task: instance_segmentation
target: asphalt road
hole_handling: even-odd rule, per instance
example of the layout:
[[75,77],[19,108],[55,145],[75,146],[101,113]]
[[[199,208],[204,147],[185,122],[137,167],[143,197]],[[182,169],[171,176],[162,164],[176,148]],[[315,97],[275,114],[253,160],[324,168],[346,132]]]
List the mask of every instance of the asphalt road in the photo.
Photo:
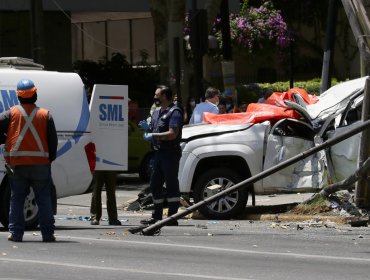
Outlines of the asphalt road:
[[[57,243],[42,243],[39,231],[27,231],[22,243],[8,242],[6,238],[8,234],[4,229],[0,232],[0,279],[140,279],[144,280],[189,279],[316,279],[370,279],[370,241],[369,228],[355,228],[345,225],[332,224],[326,227],[311,221],[296,223],[279,223],[239,220],[228,221],[181,219],[178,227],[163,227],[159,236],[145,236],[127,233],[127,228],[139,225],[139,220],[150,216],[150,211],[130,212],[120,209],[119,218],[124,225],[118,227],[108,226],[105,220],[98,226],[92,226],[86,219],[89,213],[90,193],[69,198],[59,199],[58,204],[58,214],[56,218],[56,227]],[[135,198],[138,191],[145,185],[121,186],[117,192],[118,205],[130,198]]]

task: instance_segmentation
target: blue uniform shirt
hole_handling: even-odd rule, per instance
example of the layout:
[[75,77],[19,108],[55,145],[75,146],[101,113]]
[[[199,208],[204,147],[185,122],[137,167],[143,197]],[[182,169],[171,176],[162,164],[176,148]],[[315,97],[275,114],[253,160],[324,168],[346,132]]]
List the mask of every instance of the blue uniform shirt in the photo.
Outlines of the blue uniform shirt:
[[172,104],[164,110],[158,109],[152,113],[151,124],[150,126],[153,133],[158,133],[165,132],[169,130],[169,128],[178,128],[178,133],[176,139],[168,141],[161,141],[153,138],[153,148],[156,150],[163,149],[167,149],[179,147],[179,144],[181,139],[182,133],[181,134],[183,123],[183,115],[181,109]]

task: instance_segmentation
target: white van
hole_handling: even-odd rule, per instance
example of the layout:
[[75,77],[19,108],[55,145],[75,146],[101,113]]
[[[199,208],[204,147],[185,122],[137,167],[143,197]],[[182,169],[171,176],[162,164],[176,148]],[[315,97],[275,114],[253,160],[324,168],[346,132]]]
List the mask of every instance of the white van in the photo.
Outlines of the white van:
[[[38,98],[36,104],[49,110],[53,116],[58,136],[57,158],[52,164],[52,173],[54,193],[53,201],[55,212],[57,198],[81,194],[87,191],[91,185],[96,161],[95,146],[92,142],[89,127],[90,114],[84,84],[77,73],[65,73],[40,70],[37,64],[32,65],[32,61],[16,58],[0,58],[0,113],[19,103],[16,93],[16,85],[20,79],[29,79],[33,81],[37,89]],[[3,226],[7,226],[9,209],[10,193],[2,150],[1,148],[0,159],[0,220]],[[26,200],[24,211],[25,213],[26,227],[31,228],[37,226],[37,218],[38,210],[32,190]],[[28,68],[35,70],[24,70]],[[18,64],[17,67],[11,64]]]

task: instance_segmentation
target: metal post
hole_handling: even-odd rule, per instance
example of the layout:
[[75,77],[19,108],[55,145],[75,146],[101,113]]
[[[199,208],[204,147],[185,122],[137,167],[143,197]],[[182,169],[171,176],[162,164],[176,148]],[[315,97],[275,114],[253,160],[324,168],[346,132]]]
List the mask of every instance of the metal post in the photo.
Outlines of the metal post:
[[[357,207],[366,207],[370,205],[370,180],[368,176],[364,176],[356,182],[355,203]],[[359,166],[362,166],[363,164],[370,155],[370,132],[366,129],[362,134],[359,151],[359,155],[358,162]],[[364,96],[362,108],[362,121],[368,121],[370,118],[370,79],[368,78],[366,79]]]
[[128,20],[129,24],[129,42],[130,54],[129,52],[130,56],[130,64],[133,65],[133,33],[132,28],[133,30],[132,23],[132,19],[130,19]]
[[232,60],[232,56],[231,39],[230,30],[229,13],[229,9],[228,0],[222,0],[221,3],[220,9],[221,23],[222,41],[223,59],[226,60]]
[[197,4],[195,0],[192,0],[192,10],[190,15],[191,27],[191,45],[193,56],[193,87],[194,85],[193,95],[197,101],[203,96],[203,86],[202,82],[203,74],[203,63],[202,59],[203,55],[201,48],[201,41],[200,22],[200,10],[197,9]]
[[105,45],[105,53],[106,61],[110,60],[109,59],[109,51],[108,47],[109,45],[108,28],[108,21],[104,21],[104,25]]
[[290,88],[293,88],[294,86],[294,46],[293,41],[294,41],[291,37],[289,45],[289,50],[290,56],[289,54],[290,59],[289,60],[290,82]]
[[175,37],[173,40],[174,54],[174,72],[176,80],[177,100],[178,104],[182,106],[183,102],[182,103],[181,86],[181,81],[180,54],[180,41],[179,37]]
[[45,64],[45,49],[44,40],[43,9],[43,5],[42,0],[32,0],[31,3],[30,15],[31,25],[31,49],[32,57],[34,61],[41,64]]
[[80,30],[81,34],[81,59],[84,60],[85,58],[85,38],[83,37],[85,37],[84,33],[85,35],[85,32],[83,32],[84,28],[84,23],[81,23],[81,32]]
[[338,0],[330,0],[329,5],[329,13],[327,22],[326,35],[325,47],[324,54],[323,63],[321,87],[321,93],[325,91],[331,87],[331,80],[333,60],[335,40],[336,26],[337,16],[338,4]]

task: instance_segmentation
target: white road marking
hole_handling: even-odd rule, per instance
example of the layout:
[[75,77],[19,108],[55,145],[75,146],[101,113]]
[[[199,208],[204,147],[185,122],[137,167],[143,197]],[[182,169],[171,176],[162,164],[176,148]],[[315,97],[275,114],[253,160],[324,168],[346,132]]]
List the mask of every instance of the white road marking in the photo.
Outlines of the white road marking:
[[[108,243],[124,243],[134,245],[158,247],[170,247],[177,248],[210,251],[225,253],[233,253],[253,255],[276,256],[282,256],[291,258],[316,259],[345,262],[346,263],[351,262],[370,264],[370,258],[361,258],[349,257],[333,256],[310,254],[291,253],[279,252],[261,251],[240,249],[224,248],[209,246],[204,246],[185,244],[187,245],[169,243],[141,241],[93,238],[83,237],[57,235],[57,240],[78,240],[91,242]],[[0,260],[3,264],[7,262],[14,262],[35,264],[52,265],[63,267],[67,267],[94,270],[104,270],[126,272],[141,274],[171,276],[179,276],[193,279],[195,278],[204,279],[227,280],[253,280],[248,278],[235,278],[231,277],[184,273],[176,273],[156,271],[150,271],[137,269],[123,268],[119,268],[103,266],[96,267],[96,266],[83,265],[61,262],[32,260],[24,259],[1,257]],[[1,232],[0,235],[4,235]]]
[[331,256],[325,255],[307,254],[278,252],[262,251],[239,249],[224,248],[205,246],[194,245],[186,244],[186,245],[170,243],[155,242],[124,240],[101,239],[84,237],[58,236],[56,238],[61,238],[81,240],[91,241],[108,242],[117,242],[147,246],[149,245],[151,246],[174,247],[188,249],[205,250],[223,252],[237,253],[244,254],[253,254],[271,256],[283,256],[287,257],[319,259],[327,260],[348,261],[358,262],[365,263],[370,263],[370,258],[359,258],[351,257]]
[[208,275],[192,274],[178,273],[160,272],[156,272],[143,270],[124,268],[119,268],[103,266],[98,267],[94,265],[94,266],[74,264],[62,262],[46,261],[31,260],[25,259],[20,259],[0,258],[0,262],[18,262],[23,264],[26,263],[32,264],[49,265],[64,267],[78,268],[82,269],[95,270],[126,272],[130,273],[147,274],[153,275],[172,276],[178,276],[185,277],[193,279],[197,278],[204,279],[227,280],[254,280],[249,278],[240,278],[226,277],[222,276],[222,277]]

